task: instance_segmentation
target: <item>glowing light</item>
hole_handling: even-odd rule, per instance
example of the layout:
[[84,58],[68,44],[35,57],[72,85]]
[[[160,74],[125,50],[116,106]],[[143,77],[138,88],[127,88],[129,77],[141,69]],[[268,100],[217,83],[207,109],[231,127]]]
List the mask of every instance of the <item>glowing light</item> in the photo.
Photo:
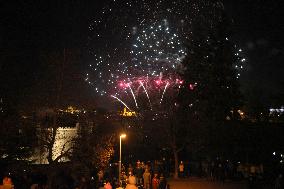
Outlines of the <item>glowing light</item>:
[[238,112],[242,120],[243,119],[245,118],[245,113],[241,110],[236,111]]
[[189,88],[190,90],[194,90],[195,86],[194,84],[189,84]]
[[127,111],[127,109],[128,108],[124,107],[123,112],[120,114],[124,117],[136,117],[136,112],[134,111]]
[[126,84],[122,82],[120,82],[119,85],[122,89],[123,88],[127,87],[127,84]]
[[184,81],[179,79],[176,79],[176,83],[180,84],[181,86],[184,82]]
[[154,82],[158,85],[159,85],[163,82],[161,80],[157,80]]

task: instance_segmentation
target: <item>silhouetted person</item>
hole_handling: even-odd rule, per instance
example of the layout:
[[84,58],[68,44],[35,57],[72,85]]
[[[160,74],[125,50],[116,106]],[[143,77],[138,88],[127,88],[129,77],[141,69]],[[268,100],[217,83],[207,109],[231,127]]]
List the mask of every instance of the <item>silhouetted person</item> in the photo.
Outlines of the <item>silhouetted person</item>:
[[158,175],[159,174],[155,173],[153,178],[152,181],[152,189],[159,189],[160,179],[159,181]]
[[166,189],[167,184],[166,179],[162,173],[161,173],[159,185],[159,189]]
[[283,178],[282,174],[278,174],[280,175],[275,179],[275,189],[283,189],[284,188],[283,185]]
[[144,189],[150,189],[151,179],[151,175],[148,168],[146,168],[144,174],[143,175],[144,185]]

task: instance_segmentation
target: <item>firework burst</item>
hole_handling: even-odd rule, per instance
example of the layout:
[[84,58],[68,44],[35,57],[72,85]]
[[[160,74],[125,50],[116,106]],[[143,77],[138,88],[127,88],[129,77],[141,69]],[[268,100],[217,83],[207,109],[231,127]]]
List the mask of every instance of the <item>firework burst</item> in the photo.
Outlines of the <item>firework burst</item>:
[[[214,23],[221,17],[212,9],[224,9],[222,3],[217,2],[187,0],[173,1],[161,0],[156,2],[144,0],[124,1],[118,1],[114,0],[107,3],[97,15],[89,26],[90,33],[88,46],[91,57],[89,64],[89,73],[86,74],[86,80],[94,89],[99,95],[105,95],[110,96],[118,101],[124,106],[129,109],[137,109],[143,107],[141,104],[141,98],[146,98],[147,104],[150,109],[159,104],[163,103],[167,94],[171,91],[175,91],[181,86],[182,82],[177,73],[182,69],[181,64],[182,60],[186,56],[184,44],[190,37],[192,33],[192,24],[197,17],[203,13],[210,14],[209,18],[206,22],[208,26],[214,27]],[[235,65],[237,70],[243,68],[239,65]],[[245,59],[240,59],[239,63],[243,63]]]
[[[119,101],[125,107],[130,110],[147,109],[153,110],[161,106],[166,94],[169,94],[170,96],[175,95],[183,83],[183,81],[179,79],[178,75],[175,75],[163,77],[161,74],[159,77],[155,76],[136,77],[130,78],[126,81],[122,80],[123,81],[118,81],[114,95],[111,96]],[[120,99],[124,99],[129,103],[123,101]]]

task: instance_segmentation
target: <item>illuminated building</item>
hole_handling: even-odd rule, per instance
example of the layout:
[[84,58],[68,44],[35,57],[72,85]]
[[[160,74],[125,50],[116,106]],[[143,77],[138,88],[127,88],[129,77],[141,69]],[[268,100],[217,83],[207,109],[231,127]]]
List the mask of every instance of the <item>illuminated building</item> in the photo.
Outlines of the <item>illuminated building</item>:
[[125,106],[124,108],[120,115],[124,117],[136,117],[136,112],[134,111],[127,111],[127,109]]

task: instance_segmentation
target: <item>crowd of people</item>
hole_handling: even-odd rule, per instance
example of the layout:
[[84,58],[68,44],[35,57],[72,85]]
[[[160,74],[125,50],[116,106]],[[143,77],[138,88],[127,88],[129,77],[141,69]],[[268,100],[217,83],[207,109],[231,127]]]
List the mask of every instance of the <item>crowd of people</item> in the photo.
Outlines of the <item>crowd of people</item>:
[[256,177],[260,178],[263,177],[264,171],[263,165],[243,164],[239,162],[234,164],[229,160],[222,160],[218,158],[215,160],[211,161],[205,160],[197,162],[185,162],[181,161],[178,168],[179,170],[179,178],[194,176],[206,178],[209,180],[214,181],[219,181],[223,182],[227,180],[246,179],[250,177]]
[[127,168],[124,166],[122,166],[122,169],[120,181],[116,179],[112,179],[115,177],[107,178],[110,176],[109,175],[105,177],[104,176],[101,170],[98,174],[99,181],[101,184],[104,180],[105,182],[99,186],[102,188],[109,189],[115,188],[136,189],[168,189],[169,187],[167,184],[166,179],[163,172],[154,164],[151,165],[150,163],[146,164],[143,162],[137,161],[136,166],[132,166],[132,164],[129,164]]
[[[45,189],[49,188],[68,189],[149,189],[170,189],[166,178],[173,176],[173,169],[170,169],[167,163],[162,161],[142,162],[138,161],[133,164],[129,164],[126,166],[122,165],[121,170],[120,179],[118,176],[118,164],[112,165],[108,168],[94,173],[88,176],[81,174],[81,176],[74,176],[78,173],[65,168],[58,169],[54,172],[53,177],[47,176],[47,173],[43,169],[39,170],[34,169],[30,171],[24,171],[23,173],[13,174],[9,174],[2,176],[3,181],[0,185],[0,189],[4,188],[9,189],[19,188],[24,189]],[[251,165],[238,163],[234,164],[227,160],[217,159],[213,161],[201,161],[197,162],[181,161],[178,166],[178,175],[180,179],[195,176],[206,178],[208,180],[212,181],[225,182],[225,180],[231,180],[236,178],[247,179],[250,188],[258,188],[259,184],[264,183],[258,178],[263,178],[264,170],[262,164],[258,165]],[[269,185],[275,185],[274,189],[279,189],[283,188],[283,178],[282,174],[278,174],[270,180]]]

